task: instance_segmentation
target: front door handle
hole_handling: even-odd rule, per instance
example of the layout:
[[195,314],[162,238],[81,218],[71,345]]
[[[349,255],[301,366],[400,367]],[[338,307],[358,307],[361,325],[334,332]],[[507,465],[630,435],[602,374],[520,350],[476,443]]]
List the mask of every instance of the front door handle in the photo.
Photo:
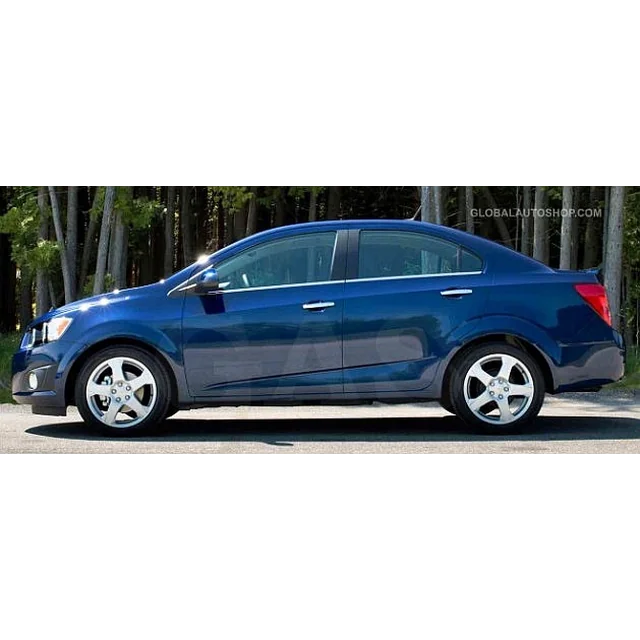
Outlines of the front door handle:
[[301,305],[304,310],[315,311],[322,311],[328,308],[334,307],[336,303],[331,301],[327,302],[320,301],[318,302],[312,302]]
[[466,295],[469,295],[473,293],[473,289],[448,289],[440,292],[442,296],[447,297],[458,297]]

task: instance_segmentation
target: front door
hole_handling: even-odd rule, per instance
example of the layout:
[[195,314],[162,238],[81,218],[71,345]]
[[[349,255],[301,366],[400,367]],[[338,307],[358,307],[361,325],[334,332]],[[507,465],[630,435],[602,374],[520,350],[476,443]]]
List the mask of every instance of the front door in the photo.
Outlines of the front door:
[[186,373],[190,394],[197,398],[258,398],[262,396],[295,397],[342,393],[342,326],[344,277],[334,260],[338,233],[334,231],[314,231],[263,242],[215,265],[223,290],[208,296],[188,295],[185,300],[183,319],[183,344]]

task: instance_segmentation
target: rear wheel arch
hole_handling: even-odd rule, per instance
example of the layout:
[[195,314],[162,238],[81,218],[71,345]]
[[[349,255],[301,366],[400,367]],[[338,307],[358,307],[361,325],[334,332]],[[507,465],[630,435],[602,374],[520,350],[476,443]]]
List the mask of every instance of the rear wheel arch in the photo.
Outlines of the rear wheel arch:
[[65,405],[75,405],[75,400],[74,393],[76,380],[84,364],[95,354],[107,348],[121,346],[136,347],[145,351],[156,358],[165,370],[170,383],[171,395],[171,405],[177,407],[179,398],[177,381],[174,372],[165,355],[160,350],[146,342],[134,338],[122,337],[112,337],[93,344],[80,355],[73,363],[66,378],[65,385]]
[[447,366],[443,380],[441,393],[442,399],[446,404],[450,405],[449,384],[452,372],[455,368],[456,364],[461,361],[469,351],[478,346],[483,344],[496,343],[502,343],[517,347],[522,350],[533,358],[539,366],[545,381],[545,389],[547,393],[552,393],[555,387],[552,371],[548,361],[539,348],[527,340],[516,335],[507,333],[493,333],[474,338],[462,345],[451,359]]

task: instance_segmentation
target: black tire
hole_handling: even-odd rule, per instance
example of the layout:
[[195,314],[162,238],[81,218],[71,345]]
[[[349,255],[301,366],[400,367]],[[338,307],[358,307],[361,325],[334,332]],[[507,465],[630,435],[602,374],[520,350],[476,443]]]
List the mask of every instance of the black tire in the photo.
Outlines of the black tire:
[[177,407],[173,405],[171,405],[168,411],[165,419],[172,417],[174,415],[180,410],[179,407]]
[[447,396],[440,399],[439,403],[440,403],[441,407],[451,414],[455,414],[455,411],[447,393]]
[[[514,346],[503,343],[491,343],[477,346],[465,352],[453,362],[449,385],[449,395],[453,411],[466,424],[477,432],[489,435],[511,434],[522,432],[537,416],[543,404],[545,395],[545,383],[543,375],[537,362],[526,352]],[[497,354],[511,356],[521,363],[512,370],[511,378],[505,383],[509,389],[514,384],[526,385],[526,373],[530,374],[530,381],[533,386],[530,403],[526,406],[527,398],[513,395],[516,410],[512,412],[511,422],[502,423],[498,421],[499,405],[492,398],[482,408],[481,413],[491,414],[481,418],[470,408],[465,397],[465,380],[472,367],[488,357],[487,367],[498,367],[499,359],[495,365],[489,357]],[[469,384],[480,385],[477,392],[470,398],[473,400],[484,392],[491,393],[489,386],[482,385],[479,381],[470,379]],[[504,390],[497,382],[497,373],[490,373],[491,381],[495,387],[494,395]],[[510,394],[504,394],[508,398]]]
[[[83,365],[76,380],[74,392],[76,404],[80,414],[87,424],[104,435],[115,437],[126,437],[154,433],[158,432],[172,408],[171,387],[167,372],[157,357],[142,349],[135,347],[124,345],[108,347],[91,356]],[[113,358],[129,358],[145,366],[155,382],[156,391],[152,408],[141,420],[132,426],[127,426],[125,422],[119,426],[110,426],[97,417],[90,406],[85,393],[90,376],[100,365]],[[135,412],[125,411],[120,411],[118,415],[136,416]],[[145,390],[144,393],[153,393]]]

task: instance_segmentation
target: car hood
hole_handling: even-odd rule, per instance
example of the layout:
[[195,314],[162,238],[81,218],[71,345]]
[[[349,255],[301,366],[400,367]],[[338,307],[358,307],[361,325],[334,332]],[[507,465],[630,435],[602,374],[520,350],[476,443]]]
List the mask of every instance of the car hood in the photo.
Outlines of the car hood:
[[33,320],[28,326],[28,330],[55,317],[87,311],[92,308],[96,307],[130,303],[137,301],[141,298],[158,293],[161,288],[164,288],[163,283],[154,283],[154,284],[128,289],[120,290],[116,290],[112,292],[86,298],[74,302],[51,310],[45,314]]

